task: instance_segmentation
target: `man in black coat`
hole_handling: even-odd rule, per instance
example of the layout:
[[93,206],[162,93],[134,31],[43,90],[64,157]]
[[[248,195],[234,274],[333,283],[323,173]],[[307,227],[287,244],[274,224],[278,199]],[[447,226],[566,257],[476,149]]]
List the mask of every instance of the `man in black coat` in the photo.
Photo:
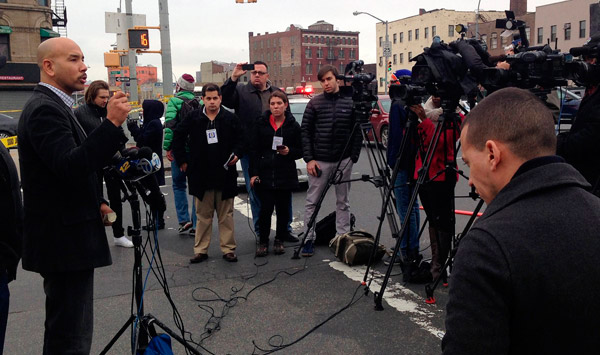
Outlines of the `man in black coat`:
[[[506,88],[489,95],[473,109],[464,121],[461,136],[464,162],[470,167],[470,183],[487,204],[486,210],[461,241],[452,271],[447,308],[446,331],[442,344],[443,354],[597,354],[600,347],[598,332],[600,325],[600,264],[597,259],[600,248],[600,199],[587,191],[589,184],[573,167],[554,154],[556,143],[552,114],[535,95],[522,89]],[[513,103],[510,110],[506,110],[507,103]]]
[[589,74],[577,79],[578,83],[586,86],[585,94],[581,102],[575,119],[569,131],[559,134],[557,144],[557,155],[561,156],[581,173],[592,186],[592,192],[600,197],[600,145],[598,141],[600,137],[600,91],[598,87],[600,83],[600,43],[600,34],[593,36],[583,47],[573,48],[583,54],[584,59],[591,69]]
[[9,301],[10,293],[8,287],[8,283],[16,279],[16,273],[18,264],[21,257],[23,217],[21,196],[19,180],[14,162],[8,150],[0,142],[0,226],[2,226],[0,233],[0,354],[3,354],[3,349],[9,311]]
[[[335,67],[327,65],[321,68],[318,73],[318,79],[323,87],[324,93],[316,96],[308,103],[304,114],[301,127],[302,135],[303,156],[307,164],[309,183],[305,207],[304,224],[306,228],[314,212],[320,195],[326,187],[330,174],[334,173],[338,162],[341,161],[340,165],[342,180],[348,180],[351,175],[353,164],[358,161],[361,147],[362,137],[359,127],[354,130],[353,103],[351,99],[341,96],[336,77],[339,73]],[[336,230],[339,235],[350,231],[350,212],[349,197],[350,183],[335,184],[336,200]],[[309,257],[314,254],[314,228],[312,228],[302,251],[302,256]]]
[[[239,84],[239,78],[247,72],[242,67],[245,63],[238,63],[234,69],[230,78],[225,82],[221,88],[223,100],[223,105],[234,110],[240,121],[241,126],[244,131],[250,131],[265,111],[269,110],[269,98],[272,92],[282,90],[270,84],[269,77],[268,67],[265,62],[259,61],[254,61],[254,67],[251,71],[250,83],[243,85]],[[247,155],[241,158],[241,164],[246,185],[247,192],[249,197],[255,233],[260,236],[258,223],[258,219],[260,212],[260,201],[254,190],[250,186],[249,163],[249,157]],[[289,233],[285,235],[284,241],[297,243],[299,239],[292,234],[291,224],[293,220],[292,205],[290,201],[289,210],[289,218],[287,228]],[[245,141],[246,146],[252,142]]]
[[[75,115],[82,126],[86,134],[89,135],[106,119],[106,108],[109,98],[109,87],[108,83],[102,80],[96,80],[90,84],[85,93],[85,103],[74,110]],[[103,188],[102,182],[105,181],[107,193],[111,209],[116,213],[116,220],[112,223],[113,239],[114,245],[129,248],[133,248],[133,243],[125,235],[125,231],[123,227],[122,216],[123,212],[122,209],[120,181],[109,174],[105,174],[104,170],[97,171],[99,188],[102,192]],[[120,149],[125,149],[125,144]]]
[[126,118],[130,108],[124,93],[118,92],[108,103],[106,120],[87,137],[85,132],[72,111],[73,98],[69,95],[84,88],[87,67],[83,60],[83,53],[76,43],[66,38],[55,38],[44,41],[38,48],[38,63],[41,73],[41,82],[25,105],[19,121],[19,156],[24,204],[23,269],[42,274],[44,281],[44,291],[46,295],[46,315],[43,354],[86,354],[90,351],[93,329],[93,288],[94,268],[112,264],[103,219],[111,211],[98,188],[96,172],[110,162],[113,156],[126,141],[126,137],[119,128]]
[[[190,194],[195,197],[197,224],[195,235],[194,256],[189,262],[198,263],[206,260],[212,232],[212,223],[215,210],[218,217],[220,244],[224,259],[230,262],[236,262],[235,248],[233,210],[233,200],[237,193],[237,173],[235,165],[243,153],[242,132],[237,116],[221,107],[220,87],[211,83],[203,86],[202,93],[203,107],[195,110],[184,118],[174,131],[172,150],[180,166],[181,171],[187,172]],[[186,154],[186,141],[189,147],[189,154]]]

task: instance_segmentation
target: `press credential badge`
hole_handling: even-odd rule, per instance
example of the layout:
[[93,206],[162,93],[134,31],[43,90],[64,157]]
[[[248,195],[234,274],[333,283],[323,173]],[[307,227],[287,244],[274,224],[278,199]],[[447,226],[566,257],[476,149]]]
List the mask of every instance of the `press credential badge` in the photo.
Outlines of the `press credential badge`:
[[209,129],[205,131],[207,132],[206,133],[208,145],[209,144],[219,143],[218,142],[217,132],[216,129]]

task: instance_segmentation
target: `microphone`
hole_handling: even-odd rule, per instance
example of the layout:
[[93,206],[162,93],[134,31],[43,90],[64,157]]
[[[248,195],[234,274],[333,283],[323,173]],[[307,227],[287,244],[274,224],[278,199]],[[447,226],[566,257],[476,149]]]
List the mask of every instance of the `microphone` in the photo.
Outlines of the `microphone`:
[[143,147],[141,148],[130,148],[116,154],[113,164],[120,176],[123,180],[136,181],[159,170],[161,166],[159,157],[148,147]]

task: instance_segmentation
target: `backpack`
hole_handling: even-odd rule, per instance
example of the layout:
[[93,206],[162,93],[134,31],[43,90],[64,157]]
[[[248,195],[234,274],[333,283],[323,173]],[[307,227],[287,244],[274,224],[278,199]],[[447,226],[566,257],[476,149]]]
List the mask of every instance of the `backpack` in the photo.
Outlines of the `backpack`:
[[[314,245],[329,245],[330,241],[335,237],[336,233],[336,211],[334,211],[326,216],[316,223],[315,230],[315,238]],[[351,212],[350,223],[350,230],[353,231],[355,227],[356,218]]]
[[165,128],[169,128],[173,131],[175,128],[181,121],[184,118],[191,112],[196,109],[200,107],[200,103],[196,98],[192,99],[188,99],[183,97],[178,97],[183,101],[179,110],[176,115],[174,119],[166,122],[165,124]]
[[[350,231],[348,233],[334,237],[330,242],[329,246],[332,251],[338,260],[343,262],[351,266],[363,264],[367,264],[372,253],[374,245],[374,238],[370,233],[363,231]],[[375,253],[373,262],[379,261],[385,253],[385,248],[383,245],[379,244]]]

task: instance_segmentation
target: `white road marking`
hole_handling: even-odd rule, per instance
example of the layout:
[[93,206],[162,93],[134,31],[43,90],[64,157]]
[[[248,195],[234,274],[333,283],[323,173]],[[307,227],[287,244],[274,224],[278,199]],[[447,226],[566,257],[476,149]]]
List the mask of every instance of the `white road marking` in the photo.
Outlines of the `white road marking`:
[[[441,340],[445,332],[431,325],[431,319],[439,316],[443,314],[443,310],[427,305],[424,301],[423,297],[404,287],[399,282],[392,282],[391,278],[385,290],[383,297],[387,303],[398,311],[408,316],[411,321]],[[367,266],[357,266],[351,267],[344,263],[337,261],[329,262],[330,267],[334,269],[343,272],[348,278],[362,283]],[[374,270],[375,277],[370,286],[371,291],[379,291],[381,287],[381,281],[384,275]]]

